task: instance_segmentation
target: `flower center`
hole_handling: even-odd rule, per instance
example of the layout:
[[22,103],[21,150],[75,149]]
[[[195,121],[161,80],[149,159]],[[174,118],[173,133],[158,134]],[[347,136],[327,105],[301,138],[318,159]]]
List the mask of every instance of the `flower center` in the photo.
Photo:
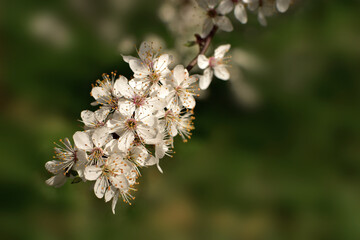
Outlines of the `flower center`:
[[103,174],[106,176],[112,175],[114,173],[113,169],[111,169],[107,166],[105,164],[102,170]]
[[175,89],[175,91],[177,94],[178,96],[182,91],[182,87],[181,86],[177,86]]
[[89,156],[89,162],[86,164],[91,164],[89,165],[96,163],[94,164],[98,165],[102,163],[102,157],[104,154],[102,149],[100,148],[94,148],[91,152]]
[[159,73],[158,75],[157,71],[153,71],[150,75],[150,78],[151,82],[156,83],[159,81]]
[[112,109],[116,110],[118,107],[118,98],[113,97],[109,97],[106,101],[106,102]]
[[210,57],[209,60],[209,66],[212,67],[216,66],[217,61],[216,61],[215,57]]
[[140,146],[142,143],[142,142],[139,136],[135,136],[135,139],[134,139],[132,144],[136,146]]
[[233,0],[231,1],[235,4],[239,2],[239,0]]
[[131,118],[132,119],[128,119],[126,122],[126,127],[130,130],[135,130],[137,125],[137,123],[135,119]]
[[102,127],[106,124],[103,122],[97,122],[95,126],[96,128],[101,127]]
[[100,159],[103,155],[103,150],[100,148],[94,148],[91,153],[91,156],[95,159]]
[[215,9],[210,9],[209,11],[208,9],[207,15],[211,18],[215,18],[217,15],[217,13]]
[[144,102],[145,98],[139,95],[135,95],[134,99],[133,97],[133,103],[137,106],[135,107],[139,107],[143,105],[144,105],[145,101]]

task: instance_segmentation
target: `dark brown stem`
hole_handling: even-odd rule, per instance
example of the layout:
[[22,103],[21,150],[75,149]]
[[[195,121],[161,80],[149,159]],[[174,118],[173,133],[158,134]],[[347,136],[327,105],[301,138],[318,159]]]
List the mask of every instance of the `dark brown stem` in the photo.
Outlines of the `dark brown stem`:
[[198,35],[195,35],[199,46],[199,52],[193,60],[187,65],[186,69],[187,69],[189,73],[191,70],[197,63],[198,56],[202,54],[205,54],[210,45],[211,42],[214,36],[218,29],[218,26],[214,25],[212,29],[208,35],[204,38],[202,38]]

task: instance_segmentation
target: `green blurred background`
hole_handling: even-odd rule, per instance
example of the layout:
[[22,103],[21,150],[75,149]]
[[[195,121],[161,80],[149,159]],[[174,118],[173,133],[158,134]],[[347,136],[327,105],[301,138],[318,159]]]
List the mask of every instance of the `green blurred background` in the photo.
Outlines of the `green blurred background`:
[[105,1],[85,0],[47,1],[36,0],[26,1],[1,0],[0,5],[0,102],[1,202],[0,230],[2,239],[166,239],[179,240],[188,239],[301,240],[360,239],[360,36],[359,1],[300,1],[286,13],[268,18],[268,28],[260,27],[252,13],[247,26],[233,21],[235,30],[231,33],[221,33],[215,37],[214,44],[231,43],[233,48],[241,48],[257,56],[263,64],[259,71],[243,70],[244,80],[256,93],[258,100],[250,104],[234,94],[232,83],[215,80],[204,97],[197,102],[195,126],[192,139],[186,144],[177,139],[174,157],[160,161],[165,174],[160,174],[155,167],[143,170],[133,206],[118,203],[116,216],[112,214],[110,205],[94,197],[91,183],[72,185],[68,183],[60,189],[51,188],[43,182],[51,176],[43,166],[52,156],[53,141],[66,137],[81,129],[80,111],[91,108],[90,85],[105,72],[116,70],[126,76],[132,76],[128,65],[121,60],[120,51],[133,54],[135,47],[150,34],[158,35],[169,48],[175,47],[174,37],[158,15],[158,8],[167,1],[134,0],[130,1],[110,0]]

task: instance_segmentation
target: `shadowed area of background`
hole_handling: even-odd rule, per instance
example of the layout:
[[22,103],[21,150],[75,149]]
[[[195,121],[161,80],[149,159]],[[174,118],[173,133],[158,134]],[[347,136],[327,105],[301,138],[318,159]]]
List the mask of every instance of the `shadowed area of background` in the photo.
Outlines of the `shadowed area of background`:
[[85,109],[95,110],[90,105],[91,84],[105,72],[116,71],[130,78],[131,72],[127,64],[123,62],[120,53],[135,54],[134,50],[150,33],[156,35],[170,48],[174,47],[174,39],[158,15],[158,9],[165,1],[88,1],[84,0],[64,1],[19,1],[3,0],[0,4],[0,71],[1,133],[0,137],[1,169],[0,179],[1,199],[0,231],[2,239],[141,239],[215,239],[274,240],[360,239],[360,25],[358,1],[300,1],[286,13],[268,18],[268,28],[260,27],[254,15],[249,13],[249,24],[243,25],[233,20],[234,32],[216,35],[213,46],[230,42],[233,49],[238,48],[256,55],[262,64],[258,71],[242,70],[243,80],[256,92],[257,100],[252,103],[241,101],[241,91],[234,91],[238,78],[226,82],[215,79],[205,96],[197,102],[195,128],[192,138],[188,143],[175,142],[175,155],[160,162],[165,174],[160,174],[155,167],[144,169],[132,206],[119,202],[116,215],[112,215],[110,204],[96,198],[90,182],[72,185],[68,183],[58,190],[50,187],[43,182],[51,176],[44,168],[44,163],[52,158],[53,141],[66,137],[81,129],[80,112]]

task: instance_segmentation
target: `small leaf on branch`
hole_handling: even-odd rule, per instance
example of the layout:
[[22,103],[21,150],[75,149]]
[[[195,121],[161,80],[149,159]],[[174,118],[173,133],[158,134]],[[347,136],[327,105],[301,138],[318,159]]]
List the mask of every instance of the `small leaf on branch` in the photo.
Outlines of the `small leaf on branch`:
[[72,182],[71,183],[71,184],[75,184],[80,182],[83,180],[79,177],[75,177],[77,178],[74,178]]
[[195,41],[194,41],[189,41],[183,45],[187,47],[191,47],[197,44],[196,43]]

